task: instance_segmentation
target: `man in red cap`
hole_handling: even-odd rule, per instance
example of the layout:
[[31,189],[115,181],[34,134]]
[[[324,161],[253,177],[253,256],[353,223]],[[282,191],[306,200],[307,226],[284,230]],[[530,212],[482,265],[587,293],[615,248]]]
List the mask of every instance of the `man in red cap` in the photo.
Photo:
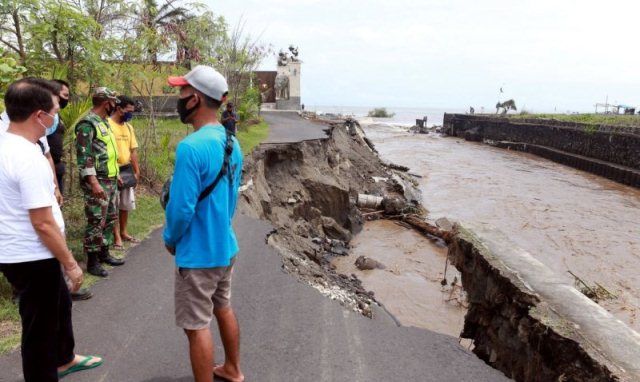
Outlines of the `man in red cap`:
[[[217,118],[219,108],[226,99],[228,88],[225,78],[211,67],[198,66],[183,77],[169,77],[169,85],[180,87],[180,96],[177,107],[181,122],[193,125],[195,131],[177,145],[175,168],[169,193],[171,197],[166,205],[166,223],[163,236],[167,250],[176,257],[175,282],[175,307],[176,325],[183,328],[188,338],[192,368],[196,382],[212,382],[214,374],[229,381],[240,382],[244,380],[239,363],[239,326],[230,302],[232,272],[239,248],[232,227],[232,220],[236,206],[242,171],[243,156],[238,142],[220,123]],[[224,365],[214,367],[214,350],[210,324],[214,316],[217,321],[225,353]]]

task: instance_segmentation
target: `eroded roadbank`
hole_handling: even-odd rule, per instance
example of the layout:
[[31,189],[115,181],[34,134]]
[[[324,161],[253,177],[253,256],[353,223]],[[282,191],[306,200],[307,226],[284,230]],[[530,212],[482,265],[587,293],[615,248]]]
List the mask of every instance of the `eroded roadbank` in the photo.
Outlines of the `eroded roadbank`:
[[324,294],[367,316],[372,316],[371,304],[375,302],[375,295],[363,288],[360,280],[355,277],[336,273],[331,262],[333,258],[347,255],[354,235],[361,231],[366,217],[355,205],[359,195],[373,194],[386,196],[384,206],[389,214],[398,214],[409,210],[418,211],[418,200],[407,200],[405,194],[415,199],[415,193],[410,192],[411,180],[409,176],[393,170],[382,162],[364,137],[362,130],[356,125],[349,127],[339,123],[326,126],[327,138],[288,143],[266,143],[256,150],[246,162],[240,209],[244,213],[268,220],[275,228],[268,238],[269,243],[278,249],[283,257],[284,268],[290,273],[307,282]]
[[[351,241],[362,228],[365,220],[382,217],[405,221],[404,216],[424,217],[414,192],[414,186],[424,184],[428,179],[424,178],[417,181],[396,166],[389,166],[379,159],[369,141],[358,127],[336,124],[327,128],[327,138],[284,144],[265,144],[248,160],[241,209],[254,216],[268,220],[275,228],[267,240],[282,254],[285,269],[330,297],[368,316],[372,314],[371,306],[376,302],[376,296],[368,288],[379,290],[381,300],[392,301],[394,287],[387,285],[387,291],[379,287],[391,279],[382,279],[375,288],[365,275],[398,274],[420,294],[421,288],[418,284],[429,281],[431,287],[439,285],[450,288],[448,302],[458,303],[459,307],[466,308],[464,292],[458,298],[453,294],[461,288],[456,283],[458,275],[437,270],[433,272],[402,272],[401,267],[406,268],[424,266],[427,271],[437,268],[438,260],[431,264],[415,264],[425,261],[394,258],[393,252],[398,250],[405,254],[413,252],[409,240],[402,241],[402,230],[388,241],[398,243],[395,248],[384,249],[384,229],[366,242]],[[522,340],[521,333],[491,335],[492,326],[481,323],[478,327],[502,343],[516,346],[523,351],[514,351],[507,347],[501,352],[493,351],[496,345],[488,341],[482,343],[482,359],[520,380],[535,380],[535,376],[518,365],[537,364],[531,371],[545,367],[546,376],[556,375],[568,380],[583,374],[573,372],[565,374],[525,350],[544,338],[530,337],[536,341]],[[376,269],[358,274],[365,283],[351,273],[353,259],[343,259],[354,242],[364,254],[377,254],[383,265],[365,258],[361,263]],[[591,360],[578,344],[569,360],[586,357],[576,364],[591,366],[601,371],[602,378],[595,376],[593,380],[616,380],[607,367]],[[386,202],[372,210],[361,210],[356,207],[359,194],[382,196]],[[528,310],[537,299],[530,299],[532,305],[523,304],[517,319],[524,318],[533,311]],[[518,363],[504,362],[503,354],[519,354]],[[433,293],[431,299],[442,301],[447,291],[443,288]],[[436,330],[454,335],[459,324]],[[412,142],[402,140],[394,143],[407,146],[402,150],[406,153]],[[427,229],[426,237],[435,243],[442,243],[430,234],[434,232]],[[469,192],[463,183],[456,187],[458,193]],[[431,259],[444,256],[434,251],[425,257]],[[421,316],[423,311],[414,311],[407,316]],[[456,322],[457,315],[441,321]],[[409,290],[403,283],[399,281],[398,289]],[[475,299],[471,302],[476,307],[484,302]],[[490,320],[489,316],[483,314],[475,317]],[[546,328],[545,322],[531,321],[539,324]],[[574,339],[568,338],[566,343],[575,343]],[[507,312],[506,322],[513,317]],[[469,277],[469,269],[465,269],[465,277]],[[449,192],[442,189],[434,193]],[[429,193],[431,204],[434,195]],[[507,302],[512,301],[507,292]],[[403,307],[394,307],[398,312]],[[580,366],[581,370],[591,369]]]

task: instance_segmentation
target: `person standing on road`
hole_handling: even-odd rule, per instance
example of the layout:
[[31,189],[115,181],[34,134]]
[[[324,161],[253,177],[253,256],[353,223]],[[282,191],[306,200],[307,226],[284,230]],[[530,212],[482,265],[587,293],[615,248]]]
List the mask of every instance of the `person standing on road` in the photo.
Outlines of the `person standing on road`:
[[[37,143],[48,162],[55,176],[55,193],[56,199],[60,207],[62,207],[64,185],[62,176],[64,172],[64,166],[60,161],[62,156],[64,127],[57,113],[54,117],[54,123],[47,129],[45,134],[39,139]],[[59,101],[60,109],[64,108],[68,100],[68,85],[65,81],[59,80],[54,80],[49,83],[55,93],[54,95]],[[73,301],[86,300],[92,297],[91,293],[87,288],[82,288],[77,291],[71,293]],[[10,120],[5,110],[0,117],[0,133],[4,133],[9,128]],[[30,77],[25,79],[27,81],[36,78]],[[37,79],[37,81],[46,81],[41,79]],[[62,173],[59,172],[62,167]]]
[[226,105],[226,110],[222,114],[222,125],[229,131],[235,136],[237,131],[236,125],[239,121],[237,114],[233,111],[234,105],[229,101]]
[[90,112],[79,121],[75,127],[77,160],[81,189],[83,190],[87,223],[84,238],[83,248],[87,258],[87,270],[90,274],[101,277],[107,277],[108,273],[100,264],[104,263],[114,266],[124,265],[124,261],[113,257],[109,252],[109,247],[113,242],[113,227],[117,217],[115,202],[117,190],[117,179],[119,170],[117,162],[116,140],[106,118],[112,114],[115,110],[118,100],[114,92],[105,87],[98,87],[94,93],[92,99],[93,107]]
[[[175,256],[176,265],[175,278],[175,313],[177,326],[183,328],[188,338],[191,363],[196,382],[212,382],[214,375],[236,382],[244,381],[239,362],[239,326],[230,302],[232,272],[239,248],[231,225],[236,206],[242,171],[243,156],[238,142],[217,120],[218,111],[228,92],[227,82],[222,75],[210,67],[199,65],[183,77],[169,77],[168,82],[171,86],[180,87],[180,97],[177,107],[181,122],[193,125],[195,131],[180,142],[176,150],[175,170],[170,189],[170,198],[166,208],[166,223],[163,236],[167,250]],[[214,367],[214,350],[210,327],[214,315],[217,321],[225,353],[224,365]],[[213,190],[200,201],[204,190],[214,184]]]
[[[138,142],[137,142],[133,127],[129,122],[132,120],[135,107],[132,99],[126,96],[118,96],[119,101],[115,111],[108,120],[116,140],[118,166],[124,180],[125,174],[134,177],[136,183],[139,181],[140,171],[137,155]],[[123,249],[123,241],[136,242],[140,242],[128,233],[127,227],[129,212],[135,209],[135,200],[134,185],[124,184],[119,188],[117,198],[117,206],[119,213],[119,218],[114,229],[114,248],[119,249]]]
[[0,249],[0,270],[18,293],[22,330],[21,349],[24,380],[28,382],[42,382],[57,381],[61,377],[74,372],[99,366],[103,362],[100,357],[75,355],[74,350],[75,344],[73,331],[70,291],[78,291],[83,281],[82,271],[67,246],[64,235],[64,220],[54,193],[54,175],[37,142],[54,123],[59,106],[55,88],[46,80],[28,78],[14,82],[5,93],[5,103],[10,123],[7,132],[0,137]]

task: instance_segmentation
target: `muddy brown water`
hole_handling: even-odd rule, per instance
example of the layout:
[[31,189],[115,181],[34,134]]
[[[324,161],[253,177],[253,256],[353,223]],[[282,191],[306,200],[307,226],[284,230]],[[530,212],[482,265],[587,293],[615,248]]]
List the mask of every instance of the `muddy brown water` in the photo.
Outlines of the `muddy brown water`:
[[[465,304],[461,291],[459,274],[452,265],[447,271],[447,287],[441,285],[444,275],[444,267],[447,251],[446,247],[436,245],[417,232],[398,225],[393,221],[379,220],[366,223],[362,232],[355,237],[351,243],[353,247],[350,256],[337,258],[333,262],[338,272],[346,274],[356,274],[366,289],[374,291],[376,299],[384,304],[387,310],[392,313],[402,325],[420,327],[458,337],[464,324]],[[373,258],[385,265],[385,269],[359,271],[354,264],[354,259],[361,255]],[[458,280],[455,286],[449,285],[454,282],[454,278]]]
[[[429,210],[429,221],[445,216],[455,221],[490,225],[504,232],[517,244],[552,269],[565,277],[567,282],[573,284],[575,280],[567,271],[571,271],[592,286],[598,283],[614,294],[615,298],[599,302],[603,307],[635,330],[640,332],[640,321],[637,316],[640,305],[640,191],[623,185],[528,154],[500,149],[459,139],[434,135],[413,135],[393,126],[366,126],[366,132],[384,159],[410,167],[412,173],[423,176],[419,181],[424,206]],[[408,276],[400,280],[390,271],[367,271],[372,275],[361,275],[365,287],[372,289],[383,304],[404,324],[422,327],[451,334],[437,324],[448,311],[435,309],[431,312],[419,309],[415,305],[439,306],[443,298],[438,285],[423,281],[429,278],[418,269],[422,266],[403,259],[394,271]],[[361,253],[384,262],[385,256],[394,251],[405,257],[424,251],[411,244],[411,239],[383,232],[398,232],[399,227],[373,227],[369,224],[355,240],[351,262]],[[424,256],[440,261],[439,271],[445,265],[442,251],[431,249],[427,243]],[[432,296],[427,302],[416,300],[421,295]],[[389,250],[372,248],[377,241]],[[424,291],[429,284],[433,288]]]

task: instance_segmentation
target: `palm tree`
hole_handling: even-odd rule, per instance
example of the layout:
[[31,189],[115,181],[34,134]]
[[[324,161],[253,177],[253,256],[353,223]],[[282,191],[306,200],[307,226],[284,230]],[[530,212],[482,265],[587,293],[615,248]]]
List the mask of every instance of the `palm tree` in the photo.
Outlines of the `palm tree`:
[[[143,0],[140,15],[140,26],[150,32],[155,36],[163,36],[163,31],[170,26],[179,23],[183,20],[189,18],[189,13],[187,9],[181,6],[174,6],[179,0],[165,0],[161,7],[156,0]],[[157,64],[158,48],[155,44],[151,44],[148,49],[148,52],[154,65]],[[161,38],[165,44],[167,40]]]

